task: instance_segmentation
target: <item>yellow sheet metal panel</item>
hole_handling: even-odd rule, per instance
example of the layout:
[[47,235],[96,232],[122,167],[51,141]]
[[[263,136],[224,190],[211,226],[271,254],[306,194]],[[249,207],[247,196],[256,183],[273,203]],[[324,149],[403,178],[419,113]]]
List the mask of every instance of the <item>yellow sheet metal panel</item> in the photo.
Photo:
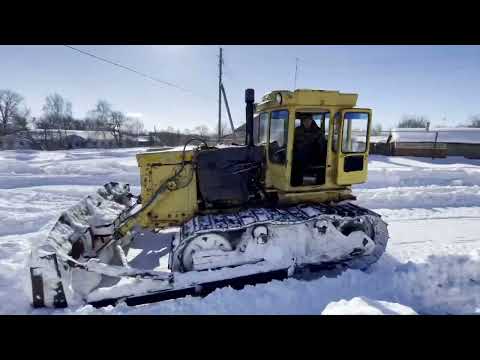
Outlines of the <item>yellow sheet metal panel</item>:
[[345,154],[340,154],[339,156],[338,169],[337,184],[342,185],[359,184],[367,182],[368,178],[368,154],[365,154],[363,158],[363,170],[359,171],[345,172],[343,170],[345,159]]
[[[185,187],[168,193],[168,194],[160,204],[152,212],[151,217],[153,222],[165,222],[171,225],[176,224],[180,224],[192,217],[197,212],[197,198],[196,175],[191,165],[186,165],[185,171],[185,179],[191,177],[189,184]],[[171,176],[178,168],[178,166],[165,165],[163,166],[152,166],[152,188],[155,189],[167,178]],[[193,177],[191,174],[193,171]]]
[[[148,227],[158,227],[178,225],[192,217],[197,211],[197,199],[196,174],[191,164],[186,164],[184,169],[179,176],[178,182],[182,184],[189,184],[184,187],[168,192],[162,200],[148,215]],[[155,193],[161,184],[180,170],[183,152],[174,150],[175,151],[163,151],[138,154],[137,159],[140,168],[141,182],[141,194],[143,203],[146,203]],[[192,157],[192,150],[185,152],[185,161],[191,161]]]
[[280,204],[287,205],[293,205],[301,203],[327,203],[331,201],[336,202],[347,200],[352,200],[356,198],[351,194],[351,189],[347,188],[344,189],[325,191],[295,192],[279,192],[278,197]]
[[[139,168],[153,163],[174,164],[181,163],[183,154],[183,148],[178,147],[170,149],[141,153],[136,155]],[[192,161],[193,150],[187,148],[185,152],[185,161]]]
[[288,185],[288,180],[289,182],[286,169],[288,168],[284,165],[269,162],[267,167],[266,176],[266,188],[285,189]]
[[263,96],[260,102],[256,103],[256,111],[263,111],[269,109],[277,108],[283,106],[327,106],[352,107],[356,105],[358,94],[342,93],[338,91],[299,89],[301,90],[289,91],[283,90],[273,91]]

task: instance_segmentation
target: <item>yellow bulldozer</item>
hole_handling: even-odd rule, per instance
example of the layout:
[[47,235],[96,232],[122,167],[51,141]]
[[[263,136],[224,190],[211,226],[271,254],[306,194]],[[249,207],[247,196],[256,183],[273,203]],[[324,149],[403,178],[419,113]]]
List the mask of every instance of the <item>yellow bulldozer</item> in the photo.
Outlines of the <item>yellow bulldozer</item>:
[[[134,305],[193,295],[205,295],[219,287],[230,286],[236,288],[309,273],[350,268],[364,270],[377,261],[385,251],[388,239],[387,225],[377,213],[354,204],[351,185],[367,181],[369,140],[372,110],[356,108],[357,94],[318,90],[272,91],[255,104],[253,88],[245,92],[246,111],[245,142],[240,144],[210,146],[204,139],[193,138],[180,148],[152,150],[136,154],[140,172],[141,194],[133,195],[128,184],[109,183],[62,214],[47,237],[31,254],[30,267],[33,307],[62,307],[85,303],[102,306],[123,302]],[[146,266],[131,261],[131,249],[141,248],[146,238],[150,239],[149,250],[167,249],[163,263]]]

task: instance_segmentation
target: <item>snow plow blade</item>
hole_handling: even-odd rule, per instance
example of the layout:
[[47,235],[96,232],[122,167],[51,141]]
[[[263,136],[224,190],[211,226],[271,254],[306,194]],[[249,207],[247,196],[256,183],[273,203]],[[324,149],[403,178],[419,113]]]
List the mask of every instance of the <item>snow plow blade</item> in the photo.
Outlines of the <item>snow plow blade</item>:
[[68,210],[63,212],[52,228],[47,238],[40,242],[30,255],[30,268],[32,299],[32,305],[36,308],[43,307],[66,308],[70,303],[80,300],[72,287],[72,276],[75,271],[87,272],[97,278],[100,276],[149,278],[167,280],[171,279],[171,274],[161,274],[151,271],[135,270],[114,265],[107,265],[112,259],[112,255],[106,254],[103,250],[114,245],[113,233],[115,228],[137,204],[133,201],[134,197],[130,192],[129,185],[111,182],[98,189],[97,193],[88,196]]
[[289,269],[283,269],[264,273],[260,273],[222,280],[209,282],[186,288],[154,292],[149,294],[120,298],[105,299],[88,303],[97,308],[109,306],[115,306],[121,303],[125,303],[129,306],[134,306],[181,298],[188,296],[197,297],[203,297],[218,289],[226,287],[231,287],[237,291],[248,285],[254,285],[267,283],[273,280],[283,280],[289,277]]

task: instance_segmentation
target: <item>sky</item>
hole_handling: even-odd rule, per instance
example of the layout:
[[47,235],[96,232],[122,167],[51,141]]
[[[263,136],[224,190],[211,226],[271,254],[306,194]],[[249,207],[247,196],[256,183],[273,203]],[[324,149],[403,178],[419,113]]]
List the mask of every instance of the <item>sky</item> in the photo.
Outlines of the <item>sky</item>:
[[[241,125],[245,118],[244,89],[254,87],[257,100],[264,94],[273,90],[290,90],[294,88],[296,57],[298,61],[296,88],[331,90],[359,94],[357,106],[372,108],[374,124],[381,124],[383,129],[394,127],[404,115],[415,115],[428,117],[432,127],[462,125],[472,116],[480,113],[480,46],[283,46],[214,45],[208,46],[165,46],[71,45],[80,49],[129,67],[161,80],[178,85],[188,91],[156,82],[123,69],[82,54],[61,45],[10,46],[0,44],[0,89],[10,89],[22,95],[33,116],[40,116],[46,96],[55,92],[72,102],[74,117],[83,118],[99,99],[107,100],[114,108],[142,120],[146,129],[191,129],[199,125],[205,125],[214,130],[218,117],[218,53],[221,46],[224,54],[224,83],[235,127]],[[229,120],[224,105],[222,119]]]

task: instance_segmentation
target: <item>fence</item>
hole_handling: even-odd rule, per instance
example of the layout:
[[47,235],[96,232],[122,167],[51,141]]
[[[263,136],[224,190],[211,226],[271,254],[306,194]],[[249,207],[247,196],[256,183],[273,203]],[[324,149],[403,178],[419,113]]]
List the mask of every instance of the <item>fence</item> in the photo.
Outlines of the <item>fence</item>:
[[422,157],[443,158],[447,157],[448,153],[448,149],[447,144],[441,143],[392,143],[392,156],[405,156]]

